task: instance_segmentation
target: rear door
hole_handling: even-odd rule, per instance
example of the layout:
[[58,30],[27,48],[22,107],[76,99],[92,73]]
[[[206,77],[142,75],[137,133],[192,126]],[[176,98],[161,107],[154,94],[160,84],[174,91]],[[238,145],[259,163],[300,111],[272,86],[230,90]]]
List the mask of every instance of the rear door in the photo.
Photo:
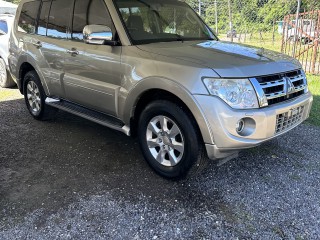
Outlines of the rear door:
[[51,96],[56,96],[61,98],[65,97],[62,81],[64,73],[64,65],[66,54],[68,38],[70,34],[70,27],[69,29],[72,13],[73,1],[60,0],[46,1],[46,0],[41,3],[37,30],[34,41],[35,47],[38,48],[41,54],[40,58],[44,58],[44,62],[40,62],[41,70],[48,85]]
[[32,63],[37,69],[42,78],[45,82],[44,84],[50,96],[64,97],[64,92],[62,82],[62,78],[64,73],[63,66],[66,51],[65,44],[68,38],[69,27],[72,15],[71,13],[73,5],[73,1],[59,0],[45,0],[41,1],[28,1],[23,4],[18,22],[18,27],[17,29],[20,37],[18,41],[24,44],[19,44],[20,51],[28,53],[28,62]]
[[64,87],[67,99],[89,108],[116,116],[118,114],[117,105],[118,96],[121,83],[120,64],[121,46],[95,45],[87,44],[83,42],[83,30],[86,25],[104,25],[110,27],[115,35],[114,26],[106,6],[103,0],[75,0],[74,13],[71,35],[71,39],[68,43],[69,54],[66,56],[64,66],[65,74],[63,79],[64,83]]

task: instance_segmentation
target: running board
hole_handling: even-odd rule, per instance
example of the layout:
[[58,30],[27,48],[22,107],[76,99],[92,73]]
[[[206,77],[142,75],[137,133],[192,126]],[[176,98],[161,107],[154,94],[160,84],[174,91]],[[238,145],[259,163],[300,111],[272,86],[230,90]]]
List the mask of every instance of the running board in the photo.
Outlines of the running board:
[[45,103],[50,106],[54,107],[78,116],[115,130],[122,132],[128,136],[130,136],[130,128],[127,126],[121,121],[120,120],[102,113],[91,110],[73,103],[67,101],[54,99],[52,98],[46,98]]

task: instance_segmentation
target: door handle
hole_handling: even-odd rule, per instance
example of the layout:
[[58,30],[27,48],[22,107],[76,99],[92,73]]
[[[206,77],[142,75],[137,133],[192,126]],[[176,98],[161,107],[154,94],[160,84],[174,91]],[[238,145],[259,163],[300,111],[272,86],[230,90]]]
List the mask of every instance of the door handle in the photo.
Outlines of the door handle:
[[73,48],[66,51],[66,52],[72,55],[79,55],[79,50],[78,52],[76,48]]
[[37,43],[32,43],[35,47],[40,48],[42,47],[42,43],[39,41],[35,42]]

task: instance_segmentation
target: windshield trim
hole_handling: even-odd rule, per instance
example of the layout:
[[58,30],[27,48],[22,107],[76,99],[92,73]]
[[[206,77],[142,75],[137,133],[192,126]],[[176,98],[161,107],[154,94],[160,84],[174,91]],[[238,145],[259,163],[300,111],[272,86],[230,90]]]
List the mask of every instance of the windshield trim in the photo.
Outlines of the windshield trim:
[[192,9],[190,5],[184,2],[180,2],[182,3],[192,11],[195,13],[198,19],[205,27],[208,31],[210,33],[211,37],[205,38],[168,38],[159,39],[161,38],[153,39],[145,39],[137,40],[133,39],[129,32],[127,27],[122,16],[118,5],[116,2],[116,0],[112,0],[113,3],[117,12],[119,18],[122,24],[123,29],[124,29],[129,40],[132,46],[133,45],[141,45],[154,43],[169,42],[175,42],[182,41],[180,42],[189,41],[197,41],[210,40],[219,41],[219,39],[212,29],[208,26],[202,18]]

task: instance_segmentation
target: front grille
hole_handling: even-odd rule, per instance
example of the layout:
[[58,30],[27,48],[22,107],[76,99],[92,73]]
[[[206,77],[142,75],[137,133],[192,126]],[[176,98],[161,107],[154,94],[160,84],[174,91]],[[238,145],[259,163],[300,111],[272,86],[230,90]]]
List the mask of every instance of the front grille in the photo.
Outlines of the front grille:
[[305,93],[305,89],[307,88],[307,84],[306,79],[304,74],[300,69],[295,71],[285,73],[272,75],[268,76],[258,77],[250,80],[257,84],[255,84],[256,91],[260,94],[259,98],[264,100],[264,102],[260,103],[261,107],[265,106],[269,106],[275,104],[288,100],[295,98]]
[[280,114],[277,115],[276,120],[275,134],[278,134],[284,131],[289,128],[294,126],[298,124],[302,121],[303,113],[305,108],[304,106],[300,106],[300,107],[293,109],[288,112],[287,112]]

